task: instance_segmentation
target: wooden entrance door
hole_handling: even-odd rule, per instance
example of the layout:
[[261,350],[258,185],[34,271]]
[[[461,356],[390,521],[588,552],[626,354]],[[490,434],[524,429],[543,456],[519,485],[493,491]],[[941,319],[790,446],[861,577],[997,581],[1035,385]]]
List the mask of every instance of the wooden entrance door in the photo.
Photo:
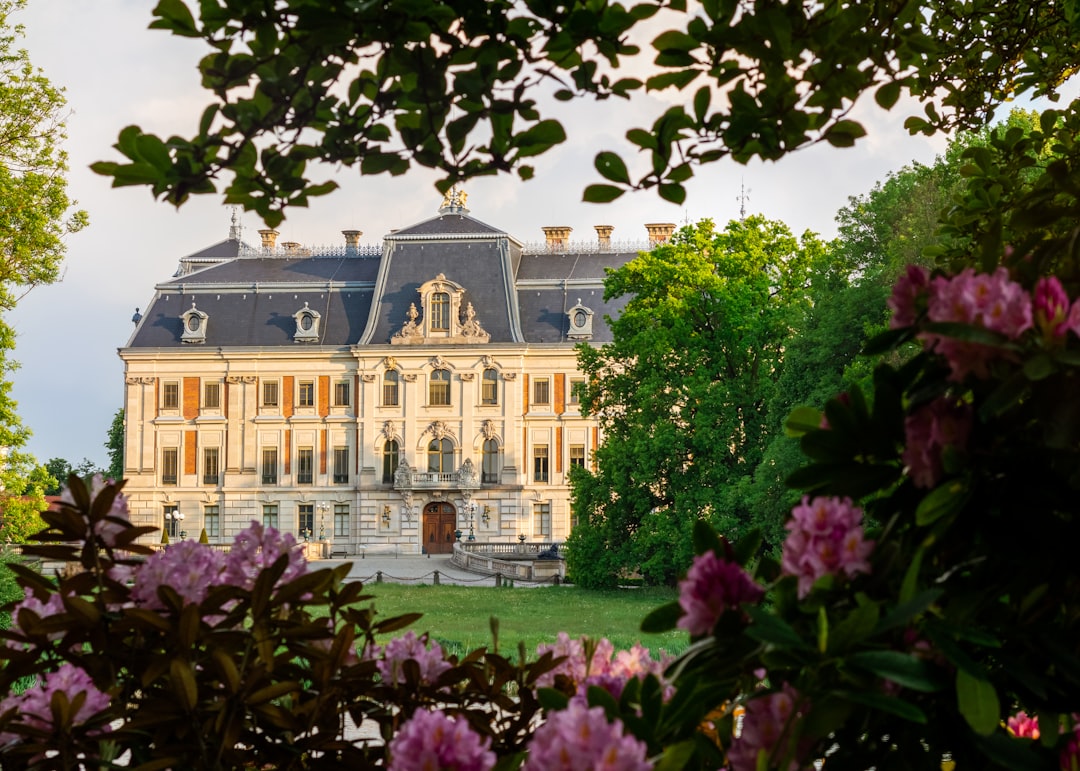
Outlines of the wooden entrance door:
[[455,538],[456,510],[452,504],[441,502],[435,502],[425,505],[423,512],[423,547],[428,554],[452,553]]

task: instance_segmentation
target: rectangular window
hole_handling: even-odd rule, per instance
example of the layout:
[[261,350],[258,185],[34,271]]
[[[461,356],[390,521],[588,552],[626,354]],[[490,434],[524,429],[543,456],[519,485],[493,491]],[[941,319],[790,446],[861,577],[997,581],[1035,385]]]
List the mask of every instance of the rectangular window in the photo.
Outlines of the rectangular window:
[[496,405],[498,402],[498,375],[496,370],[489,368],[484,370],[482,374],[481,397],[481,403],[484,405]]
[[174,540],[179,537],[179,533],[181,516],[178,511],[178,505],[174,504],[164,506],[163,512],[164,522],[164,529],[170,539]]
[[314,532],[314,504],[300,504],[298,510],[298,534],[306,540],[312,539]]
[[350,383],[347,381],[340,381],[335,383],[334,394],[334,406],[350,406]]
[[162,485],[177,485],[178,481],[178,448],[163,448],[161,462],[162,468]]
[[550,380],[546,378],[542,378],[533,380],[533,403],[537,405],[550,405]]
[[398,406],[399,394],[399,377],[397,372],[393,370],[389,370],[384,374],[383,387],[383,406]]
[[349,508],[348,504],[335,504],[334,509],[334,538],[347,538],[349,535]]
[[549,449],[548,445],[535,445],[533,450],[534,462],[534,482],[548,482],[549,476]]
[[263,485],[276,485],[278,482],[278,449],[275,447],[264,447],[262,451],[262,466],[261,473]]
[[216,539],[220,537],[220,522],[219,507],[215,505],[209,505],[204,507],[204,522],[203,526],[209,539]]
[[161,405],[162,409],[179,409],[179,383],[175,381],[171,381],[163,383],[162,388],[162,400]]
[[450,374],[449,370],[437,369],[432,371],[429,377],[429,406],[449,406],[451,403],[450,380]]
[[551,516],[549,503],[538,503],[533,506],[534,514],[534,537],[550,538],[551,534]]
[[315,386],[314,381],[299,381],[298,388],[297,407],[314,407],[315,403]]
[[204,448],[203,457],[203,484],[210,485],[215,485],[219,484],[219,468],[220,452],[219,448]]
[[333,484],[345,484],[349,482],[349,452],[347,447],[336,447],[333,451]]
[[571,466],[576,466],[581,468],[585,467],[585,445],[569,445],[569,462]]
[[585,385],[585,380],[582,378],[571,378],[569,382],[570,387],[569,392],[569,404],[574,405],[579,405],[581,399],[582,391]]
[[275,504],[264,504],[262,508],[263,510],[263,526],[269,528],[279,529],[278,506]]
[[277,407],[279,404],[278,381],[263,381],[262,388],[262,406],[267,407]]
[[310,447],[302,447],[297,449],[297,484],[313,484],[314,455],[314,450]]
[[220,383],[214,382],[204,383],[203,392],[203,409],[220,409],[220,402],[221,390]]

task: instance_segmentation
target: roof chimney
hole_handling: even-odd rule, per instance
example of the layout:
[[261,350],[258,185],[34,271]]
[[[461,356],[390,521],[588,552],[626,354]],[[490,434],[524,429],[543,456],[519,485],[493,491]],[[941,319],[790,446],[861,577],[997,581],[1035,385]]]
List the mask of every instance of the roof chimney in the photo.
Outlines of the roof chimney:
[[550,226],[541,228],[545,233],[547,248],[551,251],[558,251],[565,250],[568,244],[569,238],[572,228],[568,226]]
[[598,244],[601,251],[609,250],[611,246],[611,237],[614,227],[610,225],[595,225],[594,228],[596,230],[598,238]]
[[353,253],[358,252],[360,237],[364,234],[359,230],[345,230],[341,231],[345,238],[347,253]]
[[279,234],[275,229],[260,229],[258,232],[262,241],[262,247],[265,249],[275,249],[276,239]]
[[285,249],[288,254],[295,254],[299,253],[301,244],[298,242],[283,242],[282,245]]
[[646,223],[645,226],[647,231],[650,246],[655,246],[670,239],[676,226],[674,223]]

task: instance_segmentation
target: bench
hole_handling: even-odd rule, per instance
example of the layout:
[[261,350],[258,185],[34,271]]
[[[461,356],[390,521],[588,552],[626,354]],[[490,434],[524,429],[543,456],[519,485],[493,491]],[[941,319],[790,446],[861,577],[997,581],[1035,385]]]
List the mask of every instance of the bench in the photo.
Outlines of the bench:
[[359,544],[357,549],[362,559],[366,558],[367,554],[380,555],[393,555],[395,558],[398,557],[400,552],[398,544]]

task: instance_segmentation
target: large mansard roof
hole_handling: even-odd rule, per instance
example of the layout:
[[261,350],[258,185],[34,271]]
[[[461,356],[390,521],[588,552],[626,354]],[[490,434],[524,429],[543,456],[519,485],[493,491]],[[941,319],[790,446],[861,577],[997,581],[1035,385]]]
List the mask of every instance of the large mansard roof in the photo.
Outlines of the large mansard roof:
[[604,269],[624,264],[637,255],[637,249],[607,243],[526,245],[504,232],[472,217],[461,201],[446,202],[437,216],[386,235],[379,247],[358,246],[357,241],[335,248],[311,248],[295,244],[255,247],[243,243],[235,226],[228,239],[182,258],[175,276],[159,285],[127,345],[132,349],[190,346],[184,338],[185,312],[196,311],[207,320],[199,343],[213,347],[275,347],[296,345],[297,314],[306,308],[318,313],[318,333],[302,343],[339,347],[388,344],[408,320],[411,305],[420,306],[419,288],[439,277],[461,288],[461,312],[470,304],[490,343],[573,343],[567,312],[579,305],[593,312],[592,341],[602,343],[612,339],[603,316],[617,316],[626,300],[606,302],[603,298]]

